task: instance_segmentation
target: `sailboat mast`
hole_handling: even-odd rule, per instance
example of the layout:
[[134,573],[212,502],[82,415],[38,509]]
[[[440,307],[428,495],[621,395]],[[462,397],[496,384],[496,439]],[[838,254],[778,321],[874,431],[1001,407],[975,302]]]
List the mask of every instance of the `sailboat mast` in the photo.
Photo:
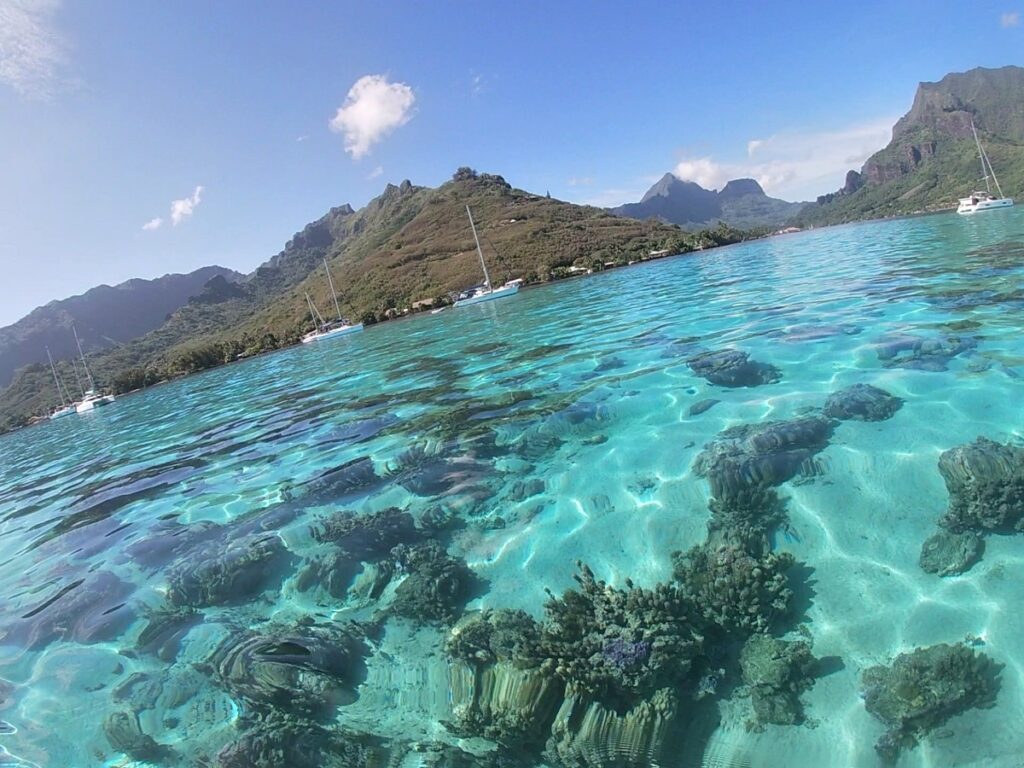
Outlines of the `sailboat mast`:
[[325,257],[323,261],[332,293],[333,298],[336,309],[337,317],[338,321],[342,319],[342,314],[341,314],[337,296],[330,271]]
[[84,355],[77,332],[74,326],[72,326],[73,332],[80,355],[82,360],[90,390],[95,390],[95,383],[89,370]]
[[987,163],[992,179],[996,187],[999,198],[1003,198],[1004,196],[990,160],[987,154],[982,147],[982,152],[985,163]]
[[475,241],[478,254],[485,278],[486,289],[491,290],[491,284],[489,276],[483,256],[480,243],[470,209],[468,205],[466,205],[466,209]]
[[310,295],[307,291],[305,295],[314,323],[318,329],[326,323],[323,318],[317,310],[311,299]]
[[53,360],[48,347],[46,347],[46,351],[51,369],[61,402],[62,407],[66,406],[66,402],[55,367]]
[[70,360],[72,365],[75,377],[81,396],[84,398],[85,394],[85,391],[82,385],[82,382],[78,372],[77,365],[73,357]]
[[986,190],[991,195],[991,188],[989,182],[989,172],[988,167],[986,164],[986,158],[979,139],[972,117],[971,122],[972,133],[975,139],[982,167],[986,185]]

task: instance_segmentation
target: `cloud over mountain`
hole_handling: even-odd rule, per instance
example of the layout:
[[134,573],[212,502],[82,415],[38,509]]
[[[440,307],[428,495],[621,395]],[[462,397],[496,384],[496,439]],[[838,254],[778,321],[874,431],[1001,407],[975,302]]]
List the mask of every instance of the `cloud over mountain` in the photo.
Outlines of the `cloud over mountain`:
[[389,82],[386,75],[367,75],[357,80],[349,91],[344,103],[329,122],[331,130],[344,135],[345,149],[355,159],[360,159],[369,153],[372,146],[411,119],[416,98],[412,88],[405,83]]

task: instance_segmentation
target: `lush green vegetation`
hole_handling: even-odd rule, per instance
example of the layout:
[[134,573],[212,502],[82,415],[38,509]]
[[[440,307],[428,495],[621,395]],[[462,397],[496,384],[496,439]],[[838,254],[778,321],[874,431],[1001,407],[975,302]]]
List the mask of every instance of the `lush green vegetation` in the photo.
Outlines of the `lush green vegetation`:
[[[321,259],[328,259],[343,312],[368,324],[402,315],[420,300],[432,306],[449,302],[449,294],[482,281],[482,277],[464,207],[471,206],[493,281],[520,277],[535,284],[570,275],[571,266],[599,269],[736,242],[748,236],[723,224],[702,232],[686,232],[670,224],[617,217],[599,208],[575,205],[516,189],[499,177],[463,168],[447,183],[436,189],[393,184],[359,212],[342,205],[296,234],[283,250],[240,283],[215,279],[153,333],[89,357],[89,365],[100,384],[122,393],[297,342],[302,333],[312,328],[304,294],[308,292],[322,312],[329,315],[333,305]],[[21,370],[10,387],[0,393],[0,427],[13,428],[47,412],[59,399],[49,371],[38,364]],[[60,364],[63,380],[74,383],[69,362]]]

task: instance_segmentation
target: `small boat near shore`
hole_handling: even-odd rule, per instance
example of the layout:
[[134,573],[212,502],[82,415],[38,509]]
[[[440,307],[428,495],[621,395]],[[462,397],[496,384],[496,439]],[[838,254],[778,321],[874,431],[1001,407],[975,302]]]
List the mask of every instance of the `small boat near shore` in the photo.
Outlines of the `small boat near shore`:
[[343,317],[340,308],[332,277],[326,259],[322,261],[326,271],[336,310],[337,318],[332,321],[326,321],[313,302],[308,292],[306,294],[307,303],[315,326],[314,330],[302,336],[301,340],[304,344],[350,334],[361,331],[365,328],[362,323],[352,323]]
[[509,296],[516,294],[523,283],[523,279],[512,280],[497,288],[492,286],[475,225],[469,206],[467,204],[466,208],[485,280],[483,284],[472,287],[461,292],[452,306],[457,307],[466,306]]
[[[957,210],[957,214],[971,214],[996,209],[1014,206],[1014,199],[1004,196],[990,161],[981,143],[972,119],[971,126],[982,167],[986,189],[985,191],[973,191],[969,197],[960,199]],[[990,177],[996,188],[997,196],[992,193]]]
[[46,347],[46,352],[57,389],[61,402],[60,406],[55,407],[48,417],[51,421],[65,416],[76,413],[76,404],[72,399],[69,392],[65,397],[66,386],[64,386],[57,373],[56,368],[50,350]]
[[97,392],[95,382],[89,369],[75,328],[72,326],[73,333],[75,337],[76,344],[78,348],[89,386],[87,390],[84,391],[82,400],[76,403],[74,407],[77,413],[85,413],[114,402],[115,398],[113,394],[102,394]]

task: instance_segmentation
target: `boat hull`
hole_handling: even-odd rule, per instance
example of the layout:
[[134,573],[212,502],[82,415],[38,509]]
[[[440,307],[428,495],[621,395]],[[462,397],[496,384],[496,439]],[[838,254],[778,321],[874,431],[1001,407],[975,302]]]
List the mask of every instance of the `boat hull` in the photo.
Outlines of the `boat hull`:
[[69,415],[76,413],[76,406],[72,405],[57,410],[50,414],[49,419],[53,420]]
[[361,331],[365,328],[362,323],[356,325],[339,328],[324,332],[315,331],[307,334],[302,337],[302,343],[311,343],[350,334]]
[[469,298],[456,301],[453,306],[457,307],[466,306],[502,298],[516,294],[519,289],[519,285],[506,286],[476,295]]
[[1012,207],[1014,203],[1013,199],[1009,198],[1002,198],[991,200],[982,200],[975,204],[961,202],[957,210],[958,213],[964,215],[996,209]]
[[95,409],[112,403],[115,399],[113,395],[107,395],[87,398],[76,405],[75,409],[77,413],[83,413],[91,411]]

